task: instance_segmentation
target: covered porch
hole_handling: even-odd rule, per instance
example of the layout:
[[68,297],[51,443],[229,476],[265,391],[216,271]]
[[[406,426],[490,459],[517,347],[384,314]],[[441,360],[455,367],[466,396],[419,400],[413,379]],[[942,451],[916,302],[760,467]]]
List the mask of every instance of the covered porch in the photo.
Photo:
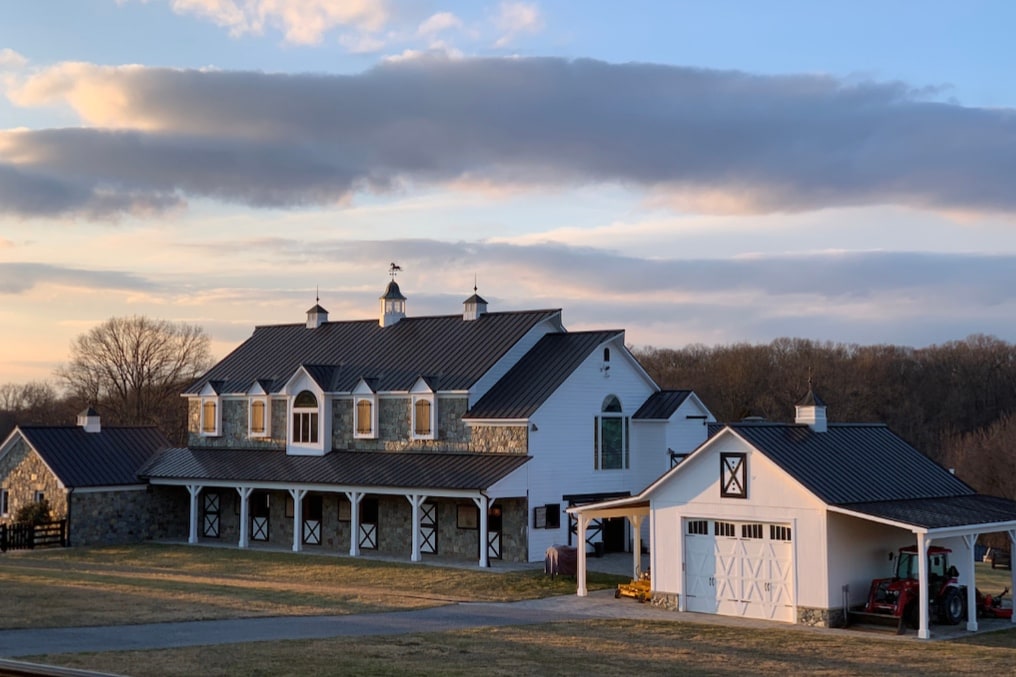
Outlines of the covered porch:
[[[341,549],[356,558],[363,549],[377,549],[382,538],[408,544],[410,561],[419,562],[425,553],[437,553],[440,509],[443,505],[444,520],[457,519],[461,529],[474,531],[478,566],[488,567],[491,559],[502,556],[502,507],[524,501],[526,456],[503,454],[478,454],[334,452],[323,457],[302,457],[267,451],[172,449],[157,457],[143,472],[151,484],[185,488],[188,499],[188,543],[195,544],[204,536],[219,537],[224,503],[236,506],[235,535],[238,548],[249,548],[252,540],[277,542],[271,531],[272,520],[286,519],[293,552],[301,551],[308,544],[320,545],[325,526],[321,506],[325,499],[336,505],[346,540]],[[384,534],[379,531],[378,503],[408,515]],[[284,517],[271,505],[270,496],[286,496]],[[459,515],[448,518],[449,509],[456,509]],[[332,528],[328,537],[334,537],[340,530]]]

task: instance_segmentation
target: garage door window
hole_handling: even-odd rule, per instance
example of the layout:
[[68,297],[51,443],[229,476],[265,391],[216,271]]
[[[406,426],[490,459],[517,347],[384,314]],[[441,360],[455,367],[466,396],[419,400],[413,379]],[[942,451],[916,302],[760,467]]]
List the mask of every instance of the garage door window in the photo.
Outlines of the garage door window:
[[704,535],[708,534],[708,520],[692,520],[688,522],[688,534]]
[[749,539],[763,539],[763,525],[759,524],[742,524],[742,538]]
[[731,537],[735,537],[735,526],[733,523],[723,522],[714,522],[714,535],[718,536]]
[[777,541],[791,541],[791,528],[788,526],[770,525],[770,540]]

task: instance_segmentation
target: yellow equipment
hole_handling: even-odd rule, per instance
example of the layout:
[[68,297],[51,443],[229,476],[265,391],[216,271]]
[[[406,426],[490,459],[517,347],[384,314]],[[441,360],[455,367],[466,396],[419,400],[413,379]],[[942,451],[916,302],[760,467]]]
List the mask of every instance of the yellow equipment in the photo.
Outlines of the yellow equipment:
[[628,583],[618,584],[615,594],[615,598],[626,597],[635,598],[638,602],[643,603],[651,599],[651,579],[650,572],[647,571],[640,574],[637,579],[633,579]]

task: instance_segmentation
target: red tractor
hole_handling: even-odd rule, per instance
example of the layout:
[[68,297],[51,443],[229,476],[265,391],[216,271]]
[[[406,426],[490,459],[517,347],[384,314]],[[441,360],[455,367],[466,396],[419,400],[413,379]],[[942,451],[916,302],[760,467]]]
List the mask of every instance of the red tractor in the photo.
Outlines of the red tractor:
[[[901,619],[900,629],[904,621],[914,628],[918,628],[920,610],[918,569],[919,563],[917,546],[909,546],[899,549],[894,578],[872,580],[865,612],[892,616]],[[956,567],[948,564],[949,549],[932,546],[928,552],[928,589],[930,608],[930,618],[944,624],[955,625],[965,618],[966,607],[966,588],[958,584]]]

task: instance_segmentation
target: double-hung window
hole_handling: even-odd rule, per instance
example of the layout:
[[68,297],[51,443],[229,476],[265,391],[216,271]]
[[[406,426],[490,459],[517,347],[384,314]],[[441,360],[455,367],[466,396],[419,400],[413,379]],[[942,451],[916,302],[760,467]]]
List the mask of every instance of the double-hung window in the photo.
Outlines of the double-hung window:
[[598,470],[613,470],[630,468],[629,434],[629,417],[625,416],[619,399],[613,395],[609,395],[603,402],[600,415],[594,418],[594,468]]
[[293,403],[292,426],[292,442],[298,444],[317,444],[319,440],[319,411],[317,397],[310,391],[304,390],[297,395]]

